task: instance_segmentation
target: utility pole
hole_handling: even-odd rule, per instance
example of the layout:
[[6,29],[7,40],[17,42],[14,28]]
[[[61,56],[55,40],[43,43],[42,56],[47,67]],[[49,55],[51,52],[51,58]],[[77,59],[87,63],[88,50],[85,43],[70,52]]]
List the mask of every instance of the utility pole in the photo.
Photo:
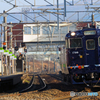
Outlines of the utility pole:
[[25,62],[26,61],[25,65],[26,63],[25,67],[26,65],[26,73],[27,71],[27,66],[28,68],[27,63],[28,60],[27,59],[27,54],[26,55],[26,56],[25,60],[26,58]]
[[55,56],[54,58],[54,73],[55,71]]
[[[34,12],[35,21],[36,23],[36,14]],[[35,0],[34,1],[34,7],[36,4]]]
[[53,6],[55,4],[55,0],[53,0]]
[[[10,52],[12,52],[12,27],[10,27],[10,35],[9,33],[10,37],[10,43],[9,48],[10,46]],[[11,60],[9,56],[9,74],[11,74]],[[12,25],[12,22],[10,22],[10,25]]]
[[[5,47],[6,45],[6,51],[7,49],[7,33],[6,29],[7,31],[7,26],[5,24],[4,29],[4,42],[6,43]],[[3,23],[7,24],[7,17],[6,16],[2,19],[4,19],[3,22]],[[6,11],[2,12],[5,13],[6,13]]]
[[[1,71],[3,77],[4,66],[3,63],[3,54],[1,52]],[[2,34],[2,23],[1,26],[1,47],[3,47]]]
[[50,58],[48,54],[48,72],[50,72]]
[[33,72],[36,72],[34,70],[35,68],[34,57],[33,55]]
[[44,59],[42,54],[42,60],[41,58],[42,62],[42,72],[43,70],[43,59]]
[[[58,31],[59,29],[59,14],[57,14],[57,19]],[[59,9],[58,11],[59,5],[59,0],[57,0],[57,13],[59,13]]]
[[[4,29],[4,42],[6,45],[5,46],[6,51],[7,49],[7,26],[5,24]],[[6,60],[6,69],[5,67],[5,63],[4,66],[4,73],[8,75],[7,62],[7,55],[5,55],[4,62],[4,64]],[[5,15],[3,18],[3,23],[6,24],[7,24],[7,17]],[[4,15],[6,12],[7,11],[3,11]]]

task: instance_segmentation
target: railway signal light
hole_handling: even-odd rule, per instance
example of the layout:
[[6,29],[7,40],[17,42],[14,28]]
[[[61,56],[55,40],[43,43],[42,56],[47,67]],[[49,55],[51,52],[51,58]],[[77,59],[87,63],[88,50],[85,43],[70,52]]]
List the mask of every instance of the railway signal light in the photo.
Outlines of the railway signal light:
[[3,45],[6,45],[6,42],[3,42]]
[[15,51],[18,51],[18,46],[16,46],[15,49]]
[[3,42],[3,48],[5,51],[6,47],[6,42]]
[[21,43],[21,46],[24,47],[25,47],[25,43]]
[[27,51],[27,49],[24,49],[25,54]]
[[4,51],[6,48],[6,46],[3,46]]

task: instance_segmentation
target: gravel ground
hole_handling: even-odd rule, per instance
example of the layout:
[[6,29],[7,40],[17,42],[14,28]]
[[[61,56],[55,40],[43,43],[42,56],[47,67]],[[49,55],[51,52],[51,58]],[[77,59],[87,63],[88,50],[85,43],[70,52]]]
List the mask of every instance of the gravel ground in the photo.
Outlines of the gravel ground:
[[[70,91],[85,92],[90,92],[94,91],[89,88],[83,86],[83,88],[80,84],[80,86],[68,86],[64,85],[61,81],[54,78],[48,75],[41,75],[42,78],[44,78],[47,85],[47,89],[43,91],[40,91],[40,92],[36,90],[32,91],[32,90],[28,92],[20,93],[11,93],[7,94],[9,93],[5,94],[5,93],[0,94],[0,100],[71,100],[69,99],[70,95]],[[100,93],[98,90],[96,91],[95,89],[96,92],[98,91],[98,92],[99,96],[95,97],[96,96],[89,97],[83,96],[85,97],[80,96],[82,97],[77,97],[70,99],[73,100],[100,100]],[[39,87],[40,84],[37,76],[35,76],[35,80],[34,85]],[[26,79],[26,76],[29,77],[27,79],[29,80],[32,78],[26,75],[22,78],[23,80]]]

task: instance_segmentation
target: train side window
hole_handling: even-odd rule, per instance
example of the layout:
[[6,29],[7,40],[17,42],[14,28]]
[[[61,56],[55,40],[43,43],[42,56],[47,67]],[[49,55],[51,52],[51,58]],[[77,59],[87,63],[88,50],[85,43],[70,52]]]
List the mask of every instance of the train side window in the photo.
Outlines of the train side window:
[[87,50],[94,50],[95,48],[95,41],[91,39],[86,41]]
[[100,38],[99,36],[98,41],[99,47],[100,45]]

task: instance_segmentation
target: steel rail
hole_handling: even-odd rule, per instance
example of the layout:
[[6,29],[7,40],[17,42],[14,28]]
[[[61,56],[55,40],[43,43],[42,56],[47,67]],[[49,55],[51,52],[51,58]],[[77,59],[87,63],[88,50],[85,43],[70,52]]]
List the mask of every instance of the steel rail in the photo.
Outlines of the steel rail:
[[19,93],[25,92],[26,91],[30,89],[33,85],[35,76],[33,74],[32,82],[30,86],[24,89],[19,91]]
[[46,84],[42,78],[41,79],[40,75],[38,75],[39,79],[39,81],[40,79],[43,85],[43,87],[37,90],[40,91],[41,91],[45,89],[46,88]]

